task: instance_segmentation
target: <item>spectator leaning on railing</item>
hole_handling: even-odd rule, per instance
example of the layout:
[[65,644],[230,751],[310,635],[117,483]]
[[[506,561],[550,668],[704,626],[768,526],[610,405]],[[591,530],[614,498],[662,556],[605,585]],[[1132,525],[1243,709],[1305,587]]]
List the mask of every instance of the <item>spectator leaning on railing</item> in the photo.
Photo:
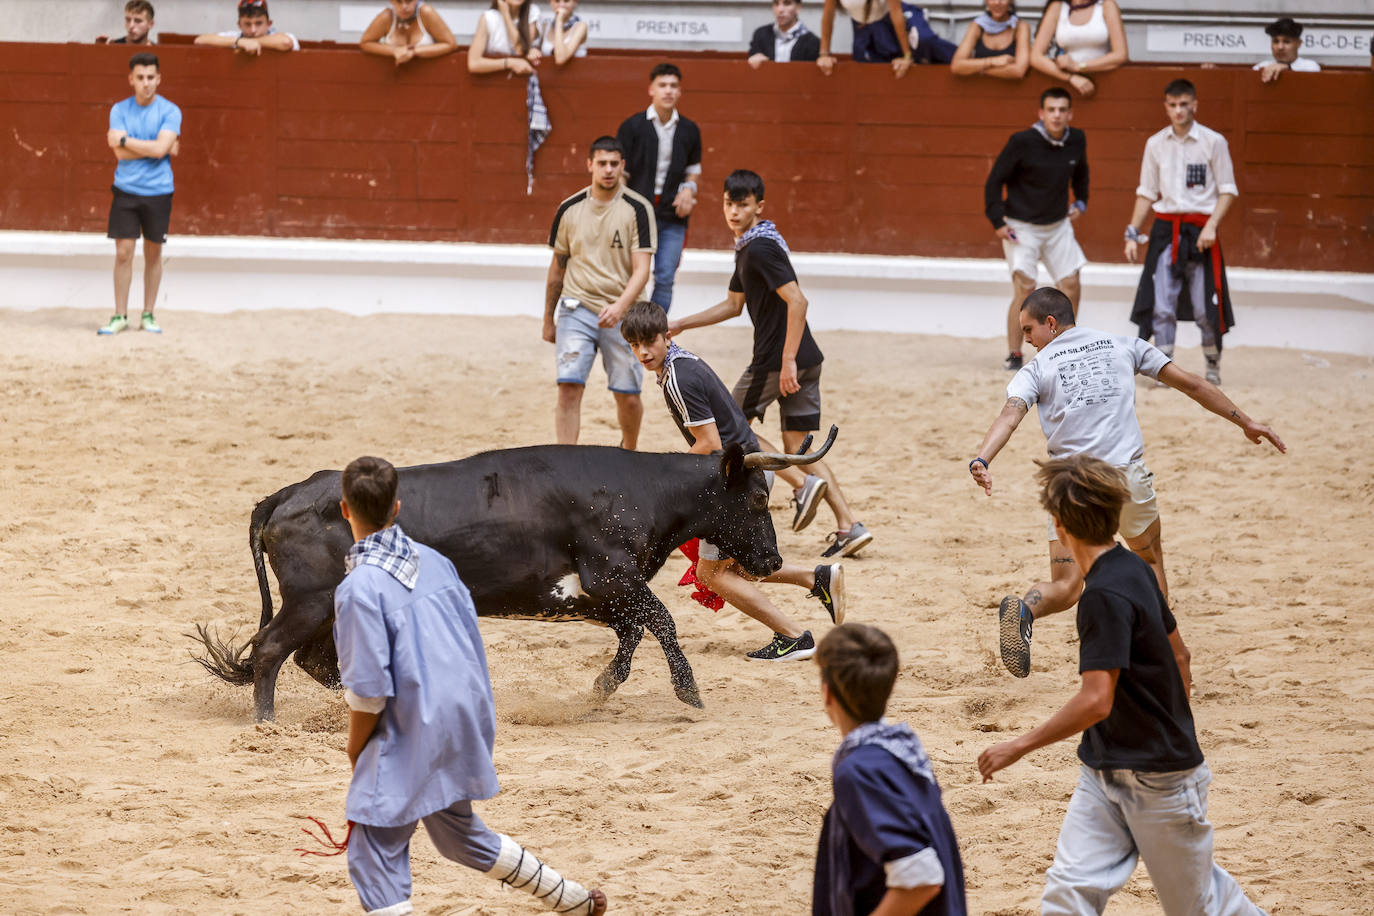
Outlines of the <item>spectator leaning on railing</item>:
[[195,40],[195,44],[232,48],[235,52],[259,56],[263,50],[270,50],[287,52],[300,50],[299,43],[293,34],[275,31],[269,16],[266,0],[241,0],[238,4],[238,29],[199,35]]
[[1021,80],[1028,70],[1031,43],[1029,25],[1016,15],[1013,0],[987,0],[984,11],[970,25],[951,63],[951,72],[961,76],[975,76],[980,75],[1009,80]]
[[448,26],[430,4],[414,0],[391,0],[389,7],[381,11],[368,26],[360,40],[360,48],[364,53],[393,58],[397,67],[417,58],[433,58],[452,53],[457,47],[457,42]]
[[472,42],[468,50],[468,70],[472,73],[488,73],[508,70],[522,76],[532,75],[542,56],[537,44],[539,8],[531,0],[492,0],[491,6],[480,15]]
[[950,63],[956,49],[955,45],[935,34],[927,22],[921,8],[898,0],[826,0],[822,15],[819,67],[827,76],[833,72],[835,57],[830,53],[836,7],[842,5],[851,18],[853,29],[852,57],[857,63],[891,62],[896,78],[903,77],[913,62]]
[[152,4],[145,0],[130,0],[124,7],[124,18],[126,34],[118,38],[111,39],[106,35],[101,35],[96,38],[96,43],[144,45],[155,43],[152,31],[154,23],[154,10]]
[[754,32],[749,49],[748,64],[756,69],[766,62],[809,62],[818,60],[820,47],[819,38],[800,21],[799,16],[801,0],[772,0],[774,23],[762,26]]
[[562,66],[574,58],[587,57],[588,24],[577,16],[578,0],[552,0],[553,16],[544,20],[542,24],[542,40],[539,48],[544,56],[553,58],[556,65]]
[[[1096,85],[1089,75],[1117,69],[1128,61],[1129,52],[1120,10],[1115,0],[1052,0],[1046,6],[1038,28],[1030,60],[1031,66],[1051,78],[1068,83],[1084,97],[1091,97],[1096,92]],[[1058,54],[1051,56],[1051,45],[1058,47]]]
[[1317,62],[1299,56],[1303,26],[1290,18],[1285,17],[1277,20],[1266,27],[1265,31],[1271,38],[1271,58],[1254,64],[1253,69],[1261,72],[1261,80],[1266,83],[1277,81],[1284,71],[1289,70],[1297,72],[1317,72],[1322,69]]

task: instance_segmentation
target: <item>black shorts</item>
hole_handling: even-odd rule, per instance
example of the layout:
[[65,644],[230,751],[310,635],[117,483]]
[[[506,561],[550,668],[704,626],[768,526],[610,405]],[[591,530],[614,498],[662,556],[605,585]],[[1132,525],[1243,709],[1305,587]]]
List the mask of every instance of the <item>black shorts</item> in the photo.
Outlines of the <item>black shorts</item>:
[[782,428],[787,431],[815,432],[820,428],[821,406],[820,386],[821,368],[821,364],[798,371],[799,392],[783,397],[780,390],[780,371],[763,372],[753,369],[746,369],[732,390],[732,395],[749,422],[763,419],[767,406],[777,400],[782,417]]
[[113,197],[109,214],[107,236],[113,239],[137,239],[141,233],[145,240],[158,244],[166,244],[170,220],[173,194],[146,196],[130,194],[112,186]]

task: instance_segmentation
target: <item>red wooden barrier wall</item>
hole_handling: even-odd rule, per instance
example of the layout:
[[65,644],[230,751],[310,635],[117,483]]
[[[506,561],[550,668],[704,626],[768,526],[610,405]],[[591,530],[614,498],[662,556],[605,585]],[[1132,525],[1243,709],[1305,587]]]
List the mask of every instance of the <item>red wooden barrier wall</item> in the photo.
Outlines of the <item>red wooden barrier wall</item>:
[[[543,243],[556,202],[584,185],[588,142],[648,103],[645,86],[655,55],[617,52],[540,70],[554,131],[537,156],[535,193],[526,197],[524,81],[497,76],[472,77],[461,54],[402,67],[345,48],[249,58],[216,49],[163,45],[163,94],[181,106],[185,120],[172,233]],[[685,74],[682,110],[703,127],[706,181],[689,245],[724,249],[730,240],[716,205],[721,178],[736,166],[759,170],[769,186],[769,211],[796,250],[991,258],[1001,253],[982,213],[982,182],[1006,136],[1034,120],[1040,77],[1015,84],[952,77],[944,68],[917,68],[899,83],[884,68],[844,64],[827,80],[810,66],[767,66],[758,71],[718,54],[679,54]],[[1374,73],[1350,71],[1286,75],[1278,85],[1262,86],[1254,73],[1236,68],[1130,67],[1103,77],[1097,98],[1076,103],[1075,124],[1088,132],[1092,203],[1078,230],[1090,259],[1117,262],[1145,138],[1165,125],[1160,92],[1169,79],[1187,75],[1199,88],[1200,120],[1228,135],[1242,193],[1222,232],[1231,264],[1265,267],[1374,271]],[[109,105],[127,94],[127,50],[111,46],[0,43],[0,228],[104,231],[114,159],[103,142]]]

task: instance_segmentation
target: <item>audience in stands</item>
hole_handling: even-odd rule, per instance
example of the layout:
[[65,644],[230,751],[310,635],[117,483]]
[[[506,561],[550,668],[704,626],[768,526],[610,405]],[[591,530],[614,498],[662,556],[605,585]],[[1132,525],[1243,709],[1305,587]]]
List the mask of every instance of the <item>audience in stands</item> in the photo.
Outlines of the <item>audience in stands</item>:
[[762,26],[754,32],[749,49],[748,64],[756,69],[766,62],[809,62],[818,60],[820,49],[820,39],[802,23],[799,18],[801,0],[772,0],[774,23]]
[[360,39],[360,48],[364,53],[393,58],[397,67],[416,58],[435,58],[451,53],[457,49],[457,42],[448,26],[431,5],[420,0],[391,0],[389,7],[380,12],[369,25]]
[[154,21],[154,10],[152,4],[146,0],[129,0],[124,8],[125,35],[112,40],[106,35],[97,36],[95,43],[121,43],[137,45],[155,44],[155,37],[152,32]]
[[1013,0],[987,0],[984,11],[971,23],[951,62],[951,72],[961,76],[975,76],[980,75],[1009,80],[1021,80],[1028,70],[1031,43],[1029,25],[1017,17]]
[[482,13],[468,52],[468,70],[472,73],[487,73],[509,71],[522,76],[532,75],[542,56],[537,43],[539,10],[532,0],[492,0],[490,8]]
[[270,19],[266,0],[240,0],[237,5],[238,15],[238,28],[215,33],[202,34],[196,37],[195,44],[231,48],[237,53],[260,55],[263,50],[270,50],[287,52],[300,50],[300,45],[293,34],[276,31]]
[[657,229],[657,246],[654,256],[652,301],[668,312],[671,304],[674,281],[684,247],[690,215],[697,204],[698,183],[702,172],[702,138],[698,125],[678,112],[677,107],[680,98],[682,74],[676,65],[664,62],[651,69],[648,90],[651,103],[645,111],[637,111],[622,122],[617,132],[625,163],[624,178],[629,188],[654,204]]
[[577,16],[578,0],[551,0],[553,16],[544,20],[542,27],[542,41],[540,47],[543,56],[553,58],[556,65],[562,66],[575,57],[581,58],[587,55],[588,24]]
[[[1052,0],[1046,5],[1036,36],[1030,59],[1030,65],[1051,78],[1068,83],[1084,97],[1092,97],[1097,86],[1089,75],[1116,69],[1128,61],[1128,47],[1120,10],[1115,0]],[[1051,54],[1052,45],[1057,51]]]
[[826,0],[822,15],[820,52],[817,62],[824,75],[832,74],[836,60],[830,50],[836,7],[842,4],[852,20],[853,34],[852,56],[855,61],[862,63],[890,62],[897,79],[903,77],[913,62],[928,63],[950,63],[957,46],[932,32],[921,8],[899,0]]
[[1271,38],[1271,58],[1254,64],[1253,69],[1261,72],[1262,83],[1276,82],[1285,70],[1299,72],[1317,72],[1322,69],[1317,62],[1299,56],[1303,26],[1291,18],[1285,17],[1277,20],[1266,27],[1265,31]]

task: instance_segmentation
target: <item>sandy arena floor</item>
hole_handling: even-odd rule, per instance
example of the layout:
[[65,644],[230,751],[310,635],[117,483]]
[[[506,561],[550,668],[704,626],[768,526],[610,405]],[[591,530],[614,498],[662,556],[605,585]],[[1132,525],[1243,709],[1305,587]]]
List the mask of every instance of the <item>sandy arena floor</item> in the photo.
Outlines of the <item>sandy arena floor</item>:
[[[340,824],[347,780],[343,701],[288,664],[278,690],[278,722],[253,724],[250,691],[214,681],[188,659],[193,621],[249,636],[259,611],[246,531],[253,502],[277,488],[369,452],[409,465],[552,438],[551,350],[534,319],[342,316],[322,311],[206,315],[168,310],[162,338],[136,332],[101,340],[93,332],[104,311],[4,312],[0,559],[11,582],[0,602],[0,910],[17,913],[354,913],[344,859],[299,858],[301,814]],[[1374,913],[1374,787],[1361,775],[1374,750],[1374,562],[1374,365],[1364,358],[1245,348],[1226,354],[1226,391],[1291,445],[1285,458],[1173,392],[1140,388],[1139,409],[1162,503],[1167,563],[1182,629],[1193,651],[1199,736],[1216,778],[1210,801],[1219,860],[1272,915]],[[613,650],[610,631],[586,624],[483,620],[499,711],[497,766],[505,791],[478,809],[493,827],[517,836],[571,876],[607,890],[614,912],[635,914],[808,913],[813,859],[837,736],[820,711],[814,666],[747,664],[741,653],[765,642],[763,629],[737,615],[711,615],[674,586],[685,562],[675,558],[654,583],[675,617],[708,706],[700,712],[675,700],[655,641],[643,641],[632,677],[603,707],[588,704],[590,684]],[[1072,615],[1038,626],[1032,677],[1017,682],[995,660],[995,603],[1047,570],[1044,530],[1030,475],[1044,441],[1032,417],[994,467],[998,489],[990,500],[972,485],[964,466],[1005,399],[996,343],[882,334],[826,333],[826,412],[842,429],[832,462],[875,544],[847,567],[852,618],[884,626],[902,649],[903,670],[890,712],[922,733],[962,843],[971,913],[1033,915],[1076,771],[1071,742],[1032,755],[988,785],[978,784],[974,759],[984,747],[1043,721],[1077,686]],[[451,914],[540,913],[527,898],[441,860],[421,834],[414,844],[417,912]],[[716,328],[683,339],[731,381],[747,359],[748,331]],[[618,437],[600,368],[585,403],[584,442],[614,445]],[[645,447],[678,451],[683,445],[650,385]],[[1158,912],[1142,868],[1110,908],[1120,915]],[[824,508],[813,530],[779,535],[785,557],[815,556],[829,520]],[[824,633],[824,613],[797,589],[770,587],[776,601]],[[1202,357],[1189,350],[1180,364],[1196,371]],[[775,522],[791,519],[777,491]]]

